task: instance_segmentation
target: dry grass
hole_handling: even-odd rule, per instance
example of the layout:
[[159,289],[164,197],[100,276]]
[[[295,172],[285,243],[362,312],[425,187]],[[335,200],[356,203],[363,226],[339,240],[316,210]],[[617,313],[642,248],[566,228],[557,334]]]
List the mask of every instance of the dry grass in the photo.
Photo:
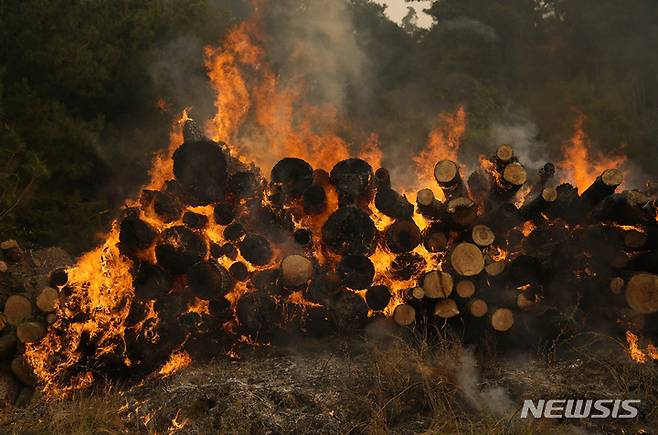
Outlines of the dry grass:
[[[644,428],[658,427],[658,371],[653,364],[638,365],[630,362],[619,345],[598,337],[586,344],[571,342],[567,357],[539,358],[523,356],[502,359],[478,358],[449,336],[431,343],[423,337],[387,337],[370,343],[321,342],[294,346],[286,350],[258,349],[237,362],[222,360],[194,366],[166,380],[151,379],[139,386],[87,395],[64,401],[47,403],[37,400],[29,409],[13,411],[0,427],[2,433],[31,434],[129,434],[284,433],[353,433],[384,434],[395,433],[460,434],[639,433]],[[592,421],[523,420],[518,418],[519,406],[525,398],[549,398],[638,398],[642,400],[641,419],[630,421]]]
[[119,394],[108,391],[71,399],[46,402],[36,399],[31,406],[25,409],[14,410],[9,419],[3,422],[4,428],[10,433],[20,435],[34,435],[49,434],[53,435],[122,434],[128,433],[122,412],[123,403]]

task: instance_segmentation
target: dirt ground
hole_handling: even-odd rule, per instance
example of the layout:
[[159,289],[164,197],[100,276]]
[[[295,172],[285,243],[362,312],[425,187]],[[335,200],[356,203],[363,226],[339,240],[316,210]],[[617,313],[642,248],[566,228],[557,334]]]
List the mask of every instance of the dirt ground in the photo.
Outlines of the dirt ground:
[[[150,378],[133,385],[118,385],[61,401],[46,401],[38,395],[26,409],[5,410],[0,433],[25,434],[113,434],[118,433],[157,434],[190,434],[373,433],[452,433],[456,434],[561,433],[585,434],[594,433],[654,433],[658,426],[658,371],[653,363],[636,364],[624,353],[623,344],[605,337],[587,336],[572,340],[551,355],[518,354],[497,358],[463,349],[456,340],[445,339],[430,347],[424,339],[387,336],[374,339],[289,340],[287,345],[237,348],[239,359],[220,358],[209,362],[197,362],[166,379]],[[632,398],[642,400],[639,418],[631,420],[526,420],[519,417],[521,404],[525,398]]]

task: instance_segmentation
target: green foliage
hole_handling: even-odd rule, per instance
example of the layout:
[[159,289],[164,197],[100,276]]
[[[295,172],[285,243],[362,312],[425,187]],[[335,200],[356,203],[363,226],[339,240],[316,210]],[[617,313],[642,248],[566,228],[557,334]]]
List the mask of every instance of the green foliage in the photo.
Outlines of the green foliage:
[[[40,245],[58,244],[77,252],[91,246],[94,233],[105,228],[113,214],[108,212],[145,176],[146,171],[130,175],[130,168],[144,168],[153,152],[167,143],[168,115],[160,113],[156,107],[157,98],[169,97],[150,73],[154,49],[182,37],[195,38],[200,44],[219,41],[229,25],[230,17],[228,9],[202,0],[159,0],[146,2],[127,0],[27,0],[0,3],[0,189],[0,238],[14,237]],[[142,123],[153,126],[146,135],[143,130]],[[203,65],[200,49],[196,59],[197,65]]]

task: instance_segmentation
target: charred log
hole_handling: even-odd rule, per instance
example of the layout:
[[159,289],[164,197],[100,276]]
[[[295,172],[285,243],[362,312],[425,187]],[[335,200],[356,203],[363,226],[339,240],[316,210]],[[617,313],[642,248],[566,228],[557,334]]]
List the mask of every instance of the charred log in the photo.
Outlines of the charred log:
[[322,229],[322,239],[325,246],[330,250],[340,255],[367,255],[373,252],[376,244],[377,236],[377,229],[367,213],[360,209],[355,207],[341,207],[329,217]]
[[340,262],[338,263],[336,271],[341,281],[346,287],[357,290],[366,289],[371,285],[374,277],[375,271],[374,265],[368,257],[360,255],[349,255],[342,258]]
[[157,261],[163,268],[174,275],[183,274],[193,265],[206,257],[208,248],[205,239],[195,232],[183,226],[176,226],[168,229],[163,232],[160,237],[155,250]]
[[196,142],[186,142],[177,149],[173,155],[174,175],[184,190],[192,199],[195,205],[204,205],[221,200],[224,194],[227,177],[227,160],[218,143],[204,140]]

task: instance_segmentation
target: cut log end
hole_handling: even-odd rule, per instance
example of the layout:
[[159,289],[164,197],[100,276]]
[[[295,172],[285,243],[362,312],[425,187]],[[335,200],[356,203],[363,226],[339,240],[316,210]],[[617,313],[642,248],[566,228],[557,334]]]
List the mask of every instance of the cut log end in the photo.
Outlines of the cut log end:
[[428,188],[424,188],[417,192],[416,198],[418,203],[424,206],[429,206],[434,202],[435,198],[434,194],[432,190]]
[[5,303],[4,314],[7,320],[7,323],[14,326],[18,325],[32,315],[32,304],[29,299],[22,295],[11,295]]
[[490,263],[485,266],[485,271],[489,276],[493,277],[502,274],[505,268],[505,262],[501,260],[502,261],[494,261]]
[[475,225],[471,232],[471,236],[474,242],[478,245],[484,247],[491,245],[495,239],[495,235],[493,231],[488,226],[484,225]]
[[611,187],[615,188],[622,184],[623,180],[623,176],[622,172],[618,170],[613,168],[614,169],[608,169],[604,171],[601,175],[601,180],[605,186]]
[[488,310],[488,306],[485,300],[477,298],[472,300],[468,305],[468,312],[473,316],[477,318],[483,317],[487,314]]
[[510,161],[513,157],[514,153],[513,152],[513,148],[508,144],[501,144],[496,150],[495,154],[497,159],[501,162],[506,163]]
[[452,266],[457,273],[462,276],[474,276],[479,274],[484,268],[484,258],[480,249],[475,245],[467,242],[463,242],[456,246],[452,253],[450,258]]
[[455,289],[457,294],[462,298],[468,298],[472,297],[475,293],[475,285],[473,281],[469,280],[460,280],[456,285]]
[[621,294],[622,291],[625,283],[624,279],[620,277],[615,277],[610,280],[609,287],[612,293],[617,294]]
[[296,255],[290,255],[283,259],[281,265],[282,275],[284,282],[286,285],[295,287],[303,285],[311,278],[313,271],[313,264],[309,259],[301,255],[294,254]]
[[434,172],[435,178],[438,184],[443,186],[452,184],[457,181],[459,174],[458,167],[456,163],[450,160],[441,160],[435,165]]
[[414,323],[416,316],[416,310],[411,306],[407,304],[401,304],[396,306],[394,311],[393,318],[396,324],[400,326],[408,326]]
[[505,332],[509,330],[513,327],[514,323],[514,314],[511,309],[505,308],[499,308],[494,311],[491,317],[491,324],[494,330],[501,332]]
[[451,274],[441,271],[433,271],[426,274],[423,280],[423,286],[424,296],[431,299],[446,298],[452,293],[453,287],[453,280]]
[[49,313],[55,311],[58,305],[59,301],[59,295],[57,290],[50,287],[46,287],[41,290],[36,299],[36,304],[39,310],[45,313]]
[[425,294],[425,292],[422,287],[416,287],[411,290],[411,297],[416,300],[421,300],[424,298]]
[[557,190],[553,187],[545,187],[542,191],[542,198],[544,201],[548,203],[552,203],[556,201],[558,196]]
[[503,179],[508,183],[513,186],[522,186],[527,180],[527,173],[525,169],[521,164],[515,162],[509,164],[504,168],[503,173]]
[[630,278],[626,286],[626,290],[625,294],[628,305],[634,310],[643,314],[649,314],[658,312],[658,275],[647,273],[638,273]]
[[435,304],[434,311],[434,315],[441,318],[452,318],[460,313],[456,303],[453,299],[444,299],[439,301]]
[[45,336],[46,332],[46,326],[39,322],[24,322],[17,326],[16,334],[19,340],[23,343],[34,343],[39,341]]

